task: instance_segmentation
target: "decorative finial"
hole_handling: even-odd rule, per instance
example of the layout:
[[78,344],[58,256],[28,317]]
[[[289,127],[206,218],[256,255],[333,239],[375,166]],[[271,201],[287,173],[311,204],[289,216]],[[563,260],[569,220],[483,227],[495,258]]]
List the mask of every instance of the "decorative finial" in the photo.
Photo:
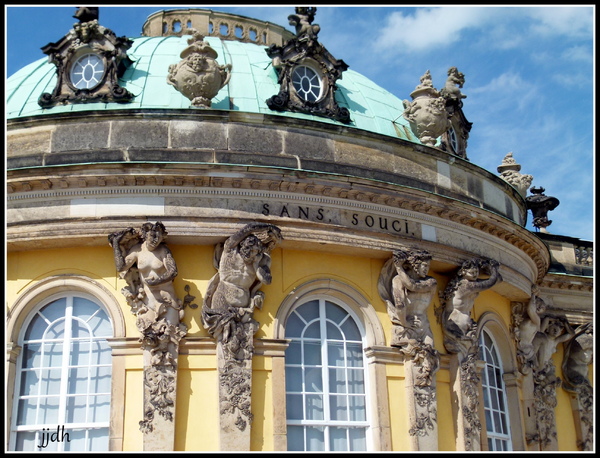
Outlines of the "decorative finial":
[[79,20],[80,24],[81,23],[87,22],[99,19],[99,7],[78,7],[78,8],[73,17]]
[[554,210],[560,203],[558,199],[544,194],[545,188],[541,187],[533,187],[529,189],[533,195],[526,197],[527,208],[532,211],[533,216],[532,225],[542,232],[549,232],[545,229],[553,222],[547,218],[548,211]]

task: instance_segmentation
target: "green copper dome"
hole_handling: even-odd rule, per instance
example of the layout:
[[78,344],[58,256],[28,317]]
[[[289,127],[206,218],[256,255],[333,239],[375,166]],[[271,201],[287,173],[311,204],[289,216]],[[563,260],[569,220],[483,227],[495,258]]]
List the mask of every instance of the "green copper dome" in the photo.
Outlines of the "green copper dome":
[[[217,62],[221,65],[231,64],[231,80],[218,93],[208,110],[236,111],[311,120],[355,128],[375,133],[420,143],[411,131],[408,123],[402,116],[404,109],[402,101],[361,74],[348,69],[337,83],[336,100],[339,106],[349,109],[351,122],[347,125],[332,119],[303,113],[272,111],[265,101],[279,92],[278,76],[264,45],[234,41],[226,41],[216,37],[205,37],[205,41],[218,53]],[[44,58],[36,61],[18,71],[7,80],[6,114],[8,119],[56,115],[61,113],[106,110],[141,109],[155,110],[184,109],[197,110],[188,99],[166,82],[170,65],[180,62],[180,54],[188,45],[189,35],[158,37],[141,37],[132,39],[133,44],[127,53],[132,62],[120,78],[119,85],[136,96],[130,103],[90,103],[59,105],[49,108],[43,108],[37,103],[41,94],[52,92],[56,84],[56,66]]]

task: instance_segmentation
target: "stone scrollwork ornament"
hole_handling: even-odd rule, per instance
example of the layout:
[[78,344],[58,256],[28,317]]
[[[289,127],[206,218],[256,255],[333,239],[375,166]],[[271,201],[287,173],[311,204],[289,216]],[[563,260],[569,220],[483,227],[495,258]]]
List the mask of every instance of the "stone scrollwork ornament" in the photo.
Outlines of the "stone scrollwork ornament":
[[171,252],[164,242],[167,232],[162,222],[142,224],[141,230],[130,228],[110,234],[108,238],[113,250],[116,267],[121,276],[127,283],[122,292],[136,317],[136,325],[141,334],[141,347],[144,352],[144,420],[140,421],[140,429],[147,434],[159,429],[165,430],[164,424],[157,426],[157,414],[172,425],[174,418],[178,351],[180,340],[187,334],[187,327],[181,321],[184,315],[183,302],[177,297],[173,283],[178,271]]
[[219,65],[216,60],[218,53],[204,40],[204,36],[198,32],[194,31],[192,36],[188,41],[189,46],[184,49],[179,56],[183,59],[177,64],[169,65],[169,73],[166,81],[191,101],[192,106],[200,108],[211,108],[212,100],[223,87],[228,84],[231,77],[231,64]]
[[209,283],[202,308],[203,325],[217,341],[217,353],[219,378],[220,430],[221,450],[249,450],[249,426],[252,422],[251,405],[251,386],[253,346],[253,337],[260,325],[253,317],[254,310],[263,306],[264,293],[258,289],[264,284],[270,284],[272,279],[270,251],[282,240],[281,231],[277,226],[264,223],[252,223],[247,225],[216,247],[214,260],[217,271]]

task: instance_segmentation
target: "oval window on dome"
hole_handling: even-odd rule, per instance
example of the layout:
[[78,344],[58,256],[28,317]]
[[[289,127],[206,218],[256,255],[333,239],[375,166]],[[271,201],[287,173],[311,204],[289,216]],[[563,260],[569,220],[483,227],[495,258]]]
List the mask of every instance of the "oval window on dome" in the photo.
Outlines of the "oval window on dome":
[[458,141],[456,131],[451,127],[448,132],[449,142],[451,147],[456,154],[458,151]]
[[293,71],[292,78],[292,82],[295,90],[299,97],[305,101],[314,102],[320,99],[322,92],[322,82],[320,76],[311,68],[307,66],[297,66]]
[[71,83],[78,89],[91,89],[97,86],[101,81],[104,74],[105,68],[104,62],[102,58],[96,54],[88,53],[77,59],[73,64],[71,68],[70,75]]

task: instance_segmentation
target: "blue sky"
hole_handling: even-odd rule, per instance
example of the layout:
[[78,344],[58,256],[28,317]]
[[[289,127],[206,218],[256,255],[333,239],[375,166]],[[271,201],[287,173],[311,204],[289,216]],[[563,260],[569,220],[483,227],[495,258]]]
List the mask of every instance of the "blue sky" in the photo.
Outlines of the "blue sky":
[[[593,241],[595,216],[594,130],[595,104],[594,78],[595,74],[595,7],[590,5],[545,7],[461,6],[426,7],[362,6],[326,7],[319,4],[314,23],[321,25],[319,40],[336,58],[345,60],[351,69],[363,74],[401,99],[407,99],[427,69],[431,71],[434,86],[441,90],[445,82],[448,68],[455,65],[465,76],[463,112],[473,125],[468,144],[468,156],[471,162],[495,174],[505,155],[512,152],[523,173],[535,176],[531,186],[545,187],[545,194],[560,199],[560,205],[549,213],[549,232]],[[32,61],[45,57],[40,48],[61,38],[77,21],[73,16],[77,6],[42,7],[38,6],[6,5],[6,77]],[[100,22],[120,36],[138,37],[147,17],[158,10],[177,8],[158,4],[151,6],[100,6]],[[242,7],[208,4],[193,6],[238,14],[272,22],[293,30],[286,18],[294,12],[294,5]]]

